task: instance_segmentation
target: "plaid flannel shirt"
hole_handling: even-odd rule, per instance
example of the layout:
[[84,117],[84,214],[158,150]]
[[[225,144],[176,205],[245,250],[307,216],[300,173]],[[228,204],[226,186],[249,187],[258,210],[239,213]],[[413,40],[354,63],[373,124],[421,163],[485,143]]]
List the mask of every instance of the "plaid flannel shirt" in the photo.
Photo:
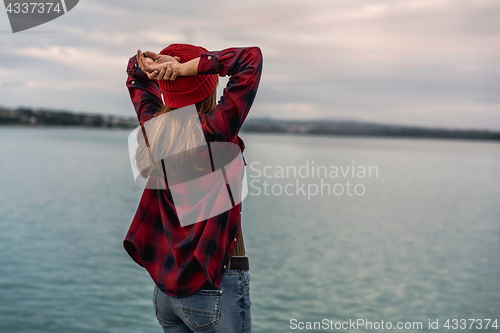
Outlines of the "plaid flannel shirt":
[[[207,282],[218,287],[236,244],[238,231],[241,225],[241,203],[222,214],[188,226],[180,227],[171,194],[167,185],[167,189],[144,189],[135,215],[123,243],[124,247],[133,260],[146,269],[160,290],[171,296],[178,297],[189,295]],[[262,71],[262,55],[259,47],[230,48],[219,51],[201,53],[198,68],[198,74],[217,74],[231,77],[215,109],[208,113],[200,115],[200,121],[207,142],[232,142],[239,145],[243,152],[244,144],[238,134],[256,95]],[[149,80],[147,76],[138,66],[134,55],[129,61],[127,69],[128,78],[126,83],[140,123],[142,124],[151,118],[163,104],[157,80]]]

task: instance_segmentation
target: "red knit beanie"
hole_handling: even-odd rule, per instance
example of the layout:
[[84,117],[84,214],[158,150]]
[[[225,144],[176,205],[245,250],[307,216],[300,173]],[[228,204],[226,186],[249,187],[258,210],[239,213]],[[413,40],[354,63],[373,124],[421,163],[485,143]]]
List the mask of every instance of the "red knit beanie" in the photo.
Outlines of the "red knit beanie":
[[[180,108],[201,102],[210,96],[216,87],[217,81],[217,75],[194,75],[196,76],[177,77],[174,81],[168,80],[158,80],[160,91],[162,92],[165,105],[171,108]],[[200,56],[201,52],[209,50],[202,47],[188,44],[171,44],[159,53],[163,55],[178,56],[181,64]]]

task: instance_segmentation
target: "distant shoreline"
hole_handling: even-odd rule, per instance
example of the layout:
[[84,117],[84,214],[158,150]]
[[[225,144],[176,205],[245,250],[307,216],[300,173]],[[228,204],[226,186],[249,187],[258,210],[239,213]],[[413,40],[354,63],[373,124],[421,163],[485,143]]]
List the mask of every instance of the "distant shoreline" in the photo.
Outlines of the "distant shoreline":
[[75,113],[67,111],[57,111],[37,109],[25,108],[9,109],[0,107],[0,125],[13,126],[30,126],[34,127],[43,126],[86,127],[99,128],[133,128],[139,125],[138,121],[136,117],[127,117],[107,115],[80,113]]
[[[374,137],[421,138],[448,139],[484,140],[500,141],[500,131],[435,128],[384,124],[356,121],[320,120],[301,121],[297,120],[280,120],[264,118],[258,119],[247,119],[242,128],[242,131],[251,133],[319,135],[340,136]],[[93,114],[25,108],[10,109],[0,107],[0,126],[39,127],[63,127],[86,128],[121,129],[136,128],[139,124],[137,118],[109,115]]]
[[492,140],[496,141],[500,140],[500,131],[434,128],[411,126],[382,124],[358,121],[315,120],[307,121],[278,120],[272,119],[249,119],[243,126],[242,130],[247,132],[262,133],[279,133],[298,134],[321,135],[349,136],[366,137],[382,137],[415,138],[454,139],[479,140]]

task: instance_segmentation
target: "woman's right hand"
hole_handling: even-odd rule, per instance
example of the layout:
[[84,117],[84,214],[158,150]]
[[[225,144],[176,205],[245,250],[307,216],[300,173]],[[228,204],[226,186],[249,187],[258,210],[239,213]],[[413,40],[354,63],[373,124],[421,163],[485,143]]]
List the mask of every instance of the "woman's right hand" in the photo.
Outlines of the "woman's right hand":
[[147,50],[144,54],[139,50],[137,52],[137,62],[142,71],[146,73],[149,79],[164,80],[175,80],[178,74],[178,68],[180,64],[179,62],[180,58],[167,55],[161,55]]
[[[160,65],[160,69],[156,69],[151,72],[152,73],[147,73],[149,79],[162,80],[172,80],[172,81],[176,79],[179,73],[179,68],[180,64],[181,63],[172,61],[173,62],[168,62]],[[158,65],[154,66],[158,68]]]
[[173,57],[168,55],[160,54],[149,51],[142,53],[141,50],[137,50],[137,63],[139,67],[144,73],[149,74],[153,73],[156,69],[159,73],[162,68],[166,65],[171,62],[179,64],[180,57]]

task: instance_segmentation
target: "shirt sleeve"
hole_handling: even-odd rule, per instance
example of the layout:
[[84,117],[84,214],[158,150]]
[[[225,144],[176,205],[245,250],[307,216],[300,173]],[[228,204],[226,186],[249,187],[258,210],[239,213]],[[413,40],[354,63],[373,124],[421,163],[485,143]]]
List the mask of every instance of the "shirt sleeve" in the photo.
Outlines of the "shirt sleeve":
[[219,51],[205,52],[201,52],[198,68],[198,74],[218,74],[222,76],[230,75],[230,78],[215,109],[206,115],[202,115],[202,123],[209,127],[211,131],[215,133],[215,141],[221,141],[232,142],[236,140],[237,136],[242,125],[247,116],[256,95],[261,75],[263,63],[262,54],[260,48],[256,47],[247,47],[245,48],[230,48]]
[[136,56],[133,56],[129,61],[127,68],[128,77],[126,83],[130,96],[132,102],[136,111],[139,122],[142,124],[152,117],[163,105],[163,103],[159,86],[156,80],[150,80],[144,72],[139,67],[136,60]]

